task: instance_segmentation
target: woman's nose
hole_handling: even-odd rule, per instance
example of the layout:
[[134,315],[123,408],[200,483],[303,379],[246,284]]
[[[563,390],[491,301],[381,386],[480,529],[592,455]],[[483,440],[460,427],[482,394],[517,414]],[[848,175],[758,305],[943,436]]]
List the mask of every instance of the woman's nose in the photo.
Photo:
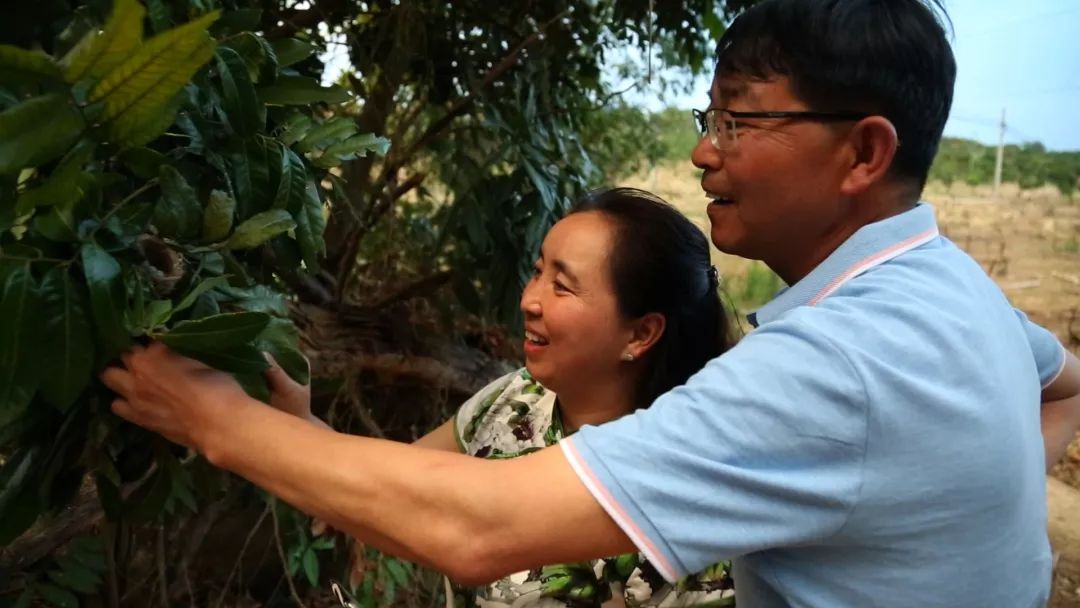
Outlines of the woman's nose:
[[536,280],[530,280],[526,285],[522,292],[520,303],[520,310],[527,316],[535,317],[541,315],[541,309],[539,300],[535,287]]

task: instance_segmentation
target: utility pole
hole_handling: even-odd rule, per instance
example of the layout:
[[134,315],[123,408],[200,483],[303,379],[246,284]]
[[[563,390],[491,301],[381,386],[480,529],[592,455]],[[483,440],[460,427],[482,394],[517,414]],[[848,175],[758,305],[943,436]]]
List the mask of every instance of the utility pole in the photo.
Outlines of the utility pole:
[[1006,126],[1005,117],[1005,108],[1003,108],[1001,118],[999,133],[999,139],[997,151],[993,187],[993,196],[996,197],[998,196],[1001,183],[1004,146],[1004,138]]

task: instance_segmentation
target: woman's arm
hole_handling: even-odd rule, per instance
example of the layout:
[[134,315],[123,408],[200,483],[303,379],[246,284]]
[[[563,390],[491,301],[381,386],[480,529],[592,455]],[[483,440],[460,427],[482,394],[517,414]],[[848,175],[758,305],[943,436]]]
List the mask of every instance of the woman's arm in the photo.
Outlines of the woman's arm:
[[102,380],[121,396],[112,405],[118,415],[204,453],[213,464],[241,475],[294,506],[379,549],[429,565],[466,584],[481,584],[509,573],[545,564],[577,561],[631,551],[635,547],[583,485],[559,449],[547,449],[519,459],[494,461],[388,441],[338,434],[250,399],[231,377],[170,351],[156,342],[146,349],[137,347],[123,356],[126,368],[107,368]]
[[457,438],[457,432],[455,427],[456,419],[452,417],[435,429],[414,441],[412,445],[431,449],[461,453],[462,451]]

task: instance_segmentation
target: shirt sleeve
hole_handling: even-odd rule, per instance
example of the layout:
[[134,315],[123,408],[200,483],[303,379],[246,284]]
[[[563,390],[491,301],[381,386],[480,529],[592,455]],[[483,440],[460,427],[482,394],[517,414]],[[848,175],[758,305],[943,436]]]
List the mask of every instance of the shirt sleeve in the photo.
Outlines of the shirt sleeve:
[[1031,321],[1024,312],[1014,309],[1024,329],[1035,360],[1042,388],[1046,388],[1062,373],[1066,360],[1065,347],[1052,332]]
[[678,388],[660,397],[650,408],[597,427],[586,427],[560,444],[569,463],[597,500],[667,580],[672,582],[718,561],[773,547],[797,545],[831,537],[842,528],[859,495],[867,429],[866,391],[849,359],[824,334],[783,319],[761,326]]
[[454,428],[459,448],[464,453],[468,453],[468,445],[476,431],[476,425],[498,397],[516,377],[521,374],[521,370],[515,370],[493,381],[473,395],[460,406],[455,416],[455,423]]

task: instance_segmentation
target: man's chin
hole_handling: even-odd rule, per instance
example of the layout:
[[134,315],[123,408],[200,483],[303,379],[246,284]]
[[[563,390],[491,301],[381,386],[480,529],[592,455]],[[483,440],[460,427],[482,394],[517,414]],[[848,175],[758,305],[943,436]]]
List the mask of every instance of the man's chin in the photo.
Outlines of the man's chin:
[[710,239],[714,247],[723,254],[745,257],[745,253],[742,240],[732,235],[725,231],[713,229],[710,233]]

